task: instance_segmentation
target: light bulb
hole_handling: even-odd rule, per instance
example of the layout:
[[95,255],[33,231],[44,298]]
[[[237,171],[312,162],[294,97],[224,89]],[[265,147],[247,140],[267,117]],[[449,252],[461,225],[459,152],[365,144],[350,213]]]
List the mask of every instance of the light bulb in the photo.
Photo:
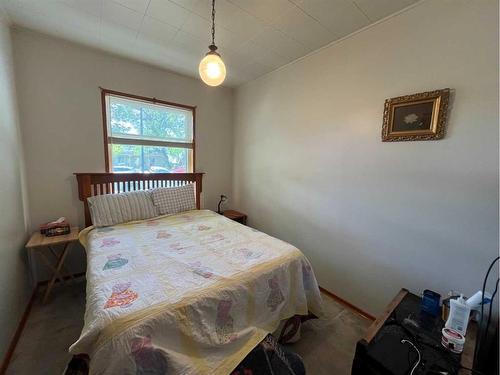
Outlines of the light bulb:
[[212,86],[217,86],[223,83],[225,79],[226,75],[226,69],[223,61],[218,53],[213,51],[208,53],[201,61],[199,65],[199,73],[201,78],[207,85]]

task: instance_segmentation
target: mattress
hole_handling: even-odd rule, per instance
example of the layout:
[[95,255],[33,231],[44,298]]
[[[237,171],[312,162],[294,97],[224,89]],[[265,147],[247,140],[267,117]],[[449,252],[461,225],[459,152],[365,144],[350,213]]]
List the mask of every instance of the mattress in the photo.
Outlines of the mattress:
[[86,228],[80,235],[80,240],[87,250],[87,288],[85,322],[80,338],[69,348],[72,354],[86,353],[91,357],[90,372],[94,374],[229,374],[254,347],[279,325],[280,321],[296,315],[321,314],[321,297],[311,265],[303,254],[293,246],[249,227],[244,226],[208,210],[194,210],[171,216],[102,228]]

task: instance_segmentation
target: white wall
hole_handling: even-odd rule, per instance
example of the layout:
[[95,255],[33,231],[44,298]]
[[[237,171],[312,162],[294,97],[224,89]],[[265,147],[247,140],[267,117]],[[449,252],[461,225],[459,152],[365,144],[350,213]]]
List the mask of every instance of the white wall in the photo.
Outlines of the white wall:
[[[321,285],[371,313],[377,314],[402,286],[417,292],[427,288],[446,294],[450,289],[471,293],[479,289],[486,267],[498,251],[498,3],[494,0],[428,0],[404,12],[238,89],[235,96],[234,175],[235,206],[249,213],[249,224],[298,246],[311,259]],[[439,141],[384,143],[380,140],[384,99],[446,87],[453,88],[447,138]]]
[[4,356],[27,303],[30,292],[24,246],[26,240],[27,228],[25,217],[25,207],[23,196],[23,184],[24,180],[22,150],[20,139],[16,98],[10,33],[7,21],[0,11],[0,174],[1,178],[0,187],[0,212],[3,218],[0,223],[0,364]]
[[[100,94],[99,86],[114,90],[196,106],[196,170],[206,173],[204,177],[202,203],[205,208],[215,209],[221,193],[231,194],[232,172],[232,90],[224,87],[210,88],[197,79],[190,78],[57,39],[21,29],[13,31],[13,38],[22,134],[25,148],[31,219],[31,228],[35,229],[40,223],[65,215],[71,223],[83,225],[83,207],[77,196],[77,190],[74,172],[94,172],[105,171]],[[84,255],[80,252],[79,256],[69,261],[84,271]]]

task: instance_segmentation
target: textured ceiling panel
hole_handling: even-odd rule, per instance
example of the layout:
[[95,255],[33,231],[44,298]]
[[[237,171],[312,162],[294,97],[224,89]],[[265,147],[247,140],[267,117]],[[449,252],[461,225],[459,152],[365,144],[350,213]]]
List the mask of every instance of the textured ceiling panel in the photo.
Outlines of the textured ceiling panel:
[[[210,32],[211,0],[0,0],[0,5],[9,17],[13,24],[108,51],[195,77],[198,73],[198,64],[208,49],[210,42]],[[236,86],[256,78],[404,8],[418,0],[216,0],[216,43],[227,67],[228,75],[225,85]]]

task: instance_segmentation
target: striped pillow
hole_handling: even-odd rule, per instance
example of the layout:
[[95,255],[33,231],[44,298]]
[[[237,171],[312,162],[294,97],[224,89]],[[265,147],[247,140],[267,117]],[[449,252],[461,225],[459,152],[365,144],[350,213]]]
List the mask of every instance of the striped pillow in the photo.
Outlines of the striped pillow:
[[162,215],[179,213],[180,212],[196,209],[195,191],[194,184],[188,184],[183,186],[170,188],[158,188],[152,190],[152,199],[154,204],[158,209],[159,213]]
[[158,211],[153,202],[150,191],[137,191],[117,194],[109,194],[94,196],[87,199],[93,225],[99,227],[114,225],[131,221],[147,219],[158,216]]

